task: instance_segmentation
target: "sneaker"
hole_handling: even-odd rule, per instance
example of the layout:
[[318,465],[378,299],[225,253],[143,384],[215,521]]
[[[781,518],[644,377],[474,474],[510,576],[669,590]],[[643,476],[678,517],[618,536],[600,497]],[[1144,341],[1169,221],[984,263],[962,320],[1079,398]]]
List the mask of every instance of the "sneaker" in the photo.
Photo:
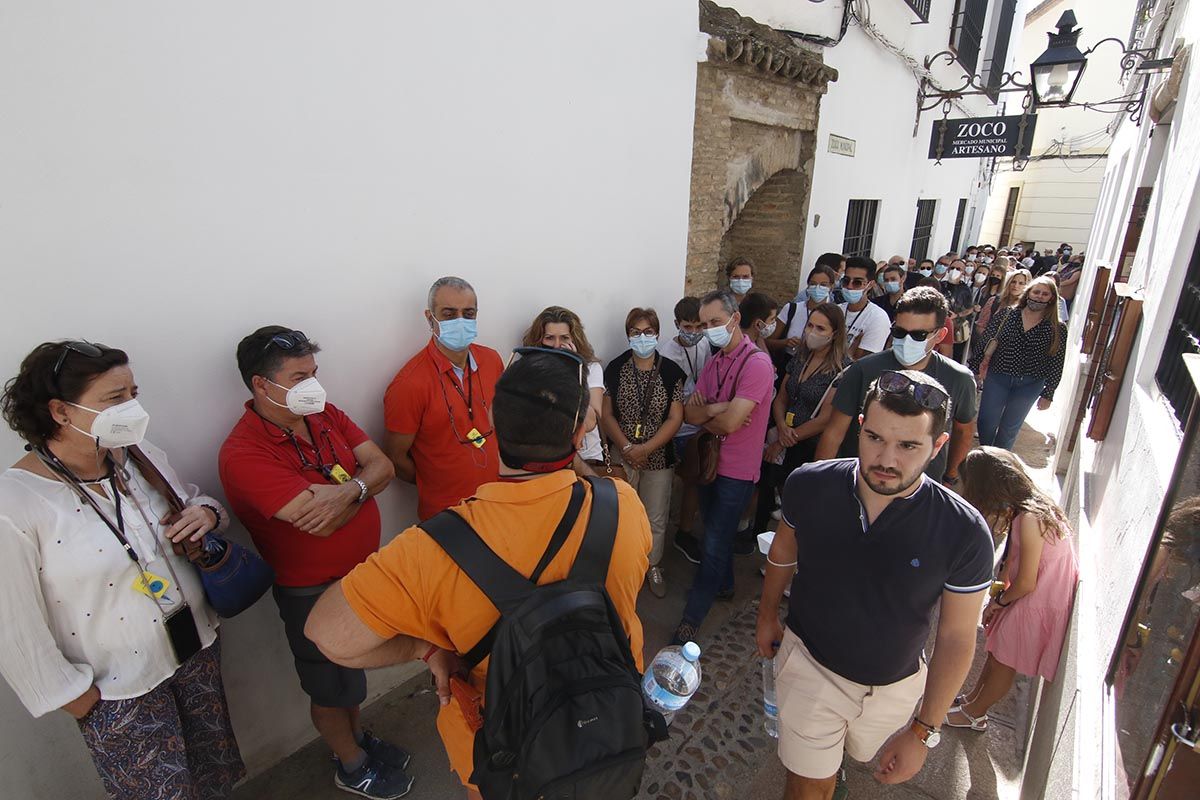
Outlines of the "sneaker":
[[715,599],[725,601],[732,600],[735,596],[736,592],[734,587],[726,590],[718,591],[715,596]]
[[771,514],[771,518],[776,521],[782,521],[782,512],[781,508],[776,508]]
[[390,766],[400,770],[406,769],[411,759],[411,755],[403,749],[374,735],[370,730],[364,729],[361,745],[368,755]]
[[694,564],[699,565],[701,561],[701,549],[698,541],[690,532],[678,531],[674,538],[674,547],[684,555],[687,560]]
[[670,642],[671,645],[682,645],[689,641],[695,641],[698,633],[697,627],[685,622],[681,622],[676,629]]
[[662,570],[657,565],[649,568],[647,575],[647,580],[651,593],[656,597],[660,599],[666,597],[666,592],[665,581]]
[[405,796],[411,789],[414,780],[402,770],[394,768],[368,755],[366,762],[357,770],[348,774],[339,763],[336,769],[334,780],[335,787],[344,791],[374,800],[396,800]]

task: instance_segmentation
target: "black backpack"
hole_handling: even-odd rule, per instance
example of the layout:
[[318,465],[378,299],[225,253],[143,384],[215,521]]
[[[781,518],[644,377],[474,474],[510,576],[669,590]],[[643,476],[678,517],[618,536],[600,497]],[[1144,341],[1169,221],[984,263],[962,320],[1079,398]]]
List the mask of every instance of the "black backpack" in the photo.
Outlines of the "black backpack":
[[593,493],[592,509],[581,547],[567,579],[539,587],[535,583],[565,542],[579,514],[585,494],[582,482],[575,483],[568,508],[529,580],[497,556],[461,517],[449,509],[420,524],[501,612],[500,620],[464,658],[471,668],[490,653],[483,712],[484,724],[474,741],[472,782],[486,800],[519,800],[523,798],[563,798],[615,800],[634,797],[640,787],[648,745],[665,735],[665,722],[644,707],[637,669],[624,628],[604,587],[616,533],[618,512],[617,491],[611,479],[589,478]]

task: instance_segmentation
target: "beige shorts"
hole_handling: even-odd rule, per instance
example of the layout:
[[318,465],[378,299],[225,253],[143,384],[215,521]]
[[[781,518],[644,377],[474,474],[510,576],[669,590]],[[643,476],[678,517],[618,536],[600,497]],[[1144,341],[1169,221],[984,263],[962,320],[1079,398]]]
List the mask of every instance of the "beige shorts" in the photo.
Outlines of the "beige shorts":
[[924,690],[927,669],[922,661],[918,673],[895,683],[882,686],[866,686],[843,678],[818,663],[795,634],[787,629],[775,660],[779,726],[779,756],[784,766],[793,774],[813,779],[825,779],[836,774],[843,760],[843,749],[860,762],[870,761],[891,735],[908,723]]

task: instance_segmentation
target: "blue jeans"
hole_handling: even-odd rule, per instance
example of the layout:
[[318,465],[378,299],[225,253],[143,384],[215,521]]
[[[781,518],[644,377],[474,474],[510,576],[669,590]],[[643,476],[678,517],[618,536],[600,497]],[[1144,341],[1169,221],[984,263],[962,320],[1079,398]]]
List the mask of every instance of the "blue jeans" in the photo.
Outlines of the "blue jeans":
[[718,476],[712,484],[699,487],[700,511],[704,528],[701,562],[689,593],[683,615],[683,623],[699,627],[710,609],[718,592],[733,587],[733,547],[739,521],[756,485],[750,481]]
[[1045,385],[1045,380],[1029,375],[1011,375],[989,371],[985,379],[978,414],[978,432],[980,445],[990,445],[1011,450],[1024,420],[1036,402]]

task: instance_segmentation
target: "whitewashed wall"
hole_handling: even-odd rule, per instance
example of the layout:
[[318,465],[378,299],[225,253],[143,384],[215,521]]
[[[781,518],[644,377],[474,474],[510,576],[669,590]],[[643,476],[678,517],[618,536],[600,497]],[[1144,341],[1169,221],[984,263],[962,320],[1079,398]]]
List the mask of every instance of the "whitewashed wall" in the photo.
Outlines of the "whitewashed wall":
[[[481,342],[507,352],[538,309],[555,302],[579,309],[602,356],[617,355],[629,306],[655,304],[667,320],[683,284],[697,41],[695,3],[620,0],[597,7],[533,0],[517,3],[290,2],[174,4],[45,1],[6,5],[0,30],[0,197],[0,373],[12,375],[25,352],[44,339],[83,337],[128,349],[152,421],[149,438],[165,448],[183,475],[218,493],[214,455],[247,396],[234,366],[237,339],[264,323],[298,326],[322,343],[322,380],[336,402],[377,438],[382,432],[381,394],[394,373],[427,339],[421,313],[429,282],[445,273],[465,276],[479,289]],[[261,770],[314,736],[272,603],[268,600],[225,626],[224,668],[236,730],[251,771]],[[0,688],[0,781],[3,797],[66,800],[103,796],[73,724],[63,713],[32,721],[5,685]],[[409,487],[393,487],[381,497],[386,537],[413,521],[414,495]],[[17,438],[0,432],[0,458],[10,464],[22,454]],[[373,698],[410,673],[393,671],[372,676]]]
[[[1193,134],[1200,122],[1200,85],[1193,74],[1185,79],[1170,123],[1154,126],[1147,120],[1140,129],[1124,121],[1115,136],[1090,238],[1091,263],[1116,266],[1130,208],[1138,185],[1155,186],[1129,283],[1144,298],[1143,319],[1106,439],[1096,444],[1081,435],[1076,453],[1068,460],[1060,450],[1058,467],[1066,471],[1067,502],[1080,507],[1081,584],[1076,604],[1078,698],[1066,697],[1060,715],[1074,719],[1076,752],[1056,752],[1049,779],[1061,797],[1069,787],[1079,797],[1109,797],[1102,789],[1113,778],[1103,770],[1101,731],[1112,724],[1103,711],[1104,673],[1121,635],[1121,626],[1178,455],[1181,431],[1154,378],[1200,228],[1200,140]],[[1200,32],[1200,7],[1179,4],[1167,24],[1164,41],[1196,42]],[[1070,331],[1067,354],[1077,353],[1095,270],[1085,269]],[[1086,358],[1068,357],[1059,396],[1073,408],[1089,364]],[[1072,414],[1065,414],[1057,441],[1065,443]],[[1163,15],[1164,2],[1153,13]]]

